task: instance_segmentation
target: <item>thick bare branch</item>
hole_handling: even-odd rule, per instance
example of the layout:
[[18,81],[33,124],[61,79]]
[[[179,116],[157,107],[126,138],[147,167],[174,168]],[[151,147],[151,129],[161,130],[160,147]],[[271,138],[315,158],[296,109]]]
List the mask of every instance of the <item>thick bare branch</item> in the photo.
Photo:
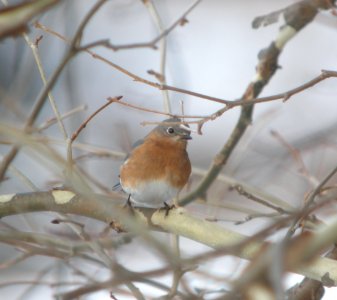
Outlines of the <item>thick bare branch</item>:
[[[94,195],[82,197],[71,192],[67,191],[52,191],[50,192],[41,192],[25,194],[9,195],[2,195],[0,198],[0,217],[10,216],[10,215],[41,211],[52,211],[82,215],[108,223],[114,222],[120,224],[124,227],[143,235],[145,234],[141,229],[141,224],[155,230],[159,230],[169,232],[183,236],[220,250],[219,254],[230,253],[246,259],[252,259],[261,249],[262,244],[253,239],[249,239],[250,242],[242,247],[238,250],[237,246],[244,242],[248,237],[226,229],[212,222],[209,222],[192,216],[180,209],[172,210],[167,217],[164,211],[149,209],[134,210],[135,218],[126,217],[126,212],[116,205],[112,199],[99,195]],[[305,248],[305,252],[301,252],[302,258],[297,261],[300,258],[294,256],[289,264],[289,268],[294,271],[316,280],[322,280],[327,270],[332,270],[331,266],[336,265],[335,271],[330,271],[329,276],[329,280],[337,286],[337,262],[327,258],[319,258],[310,263],[307,267],[303,267],[294,269],[302,260],[308,261],[308,258],[318,253],[323,248],[335,242],[336,237],[332,234],[337,226],[336,224],[331,224],[328,228],[323,227],[322,231],[317,233],[312,240],[306,241],[311,244]],[[202,255],[203,259],[210,257]],[[214,256],[214,252],[210,255]]]

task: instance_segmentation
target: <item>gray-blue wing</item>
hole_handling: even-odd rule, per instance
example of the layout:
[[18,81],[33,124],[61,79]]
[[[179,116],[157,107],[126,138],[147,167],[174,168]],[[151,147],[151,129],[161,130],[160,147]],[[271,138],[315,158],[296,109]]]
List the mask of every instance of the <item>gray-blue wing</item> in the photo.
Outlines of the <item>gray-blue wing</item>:
[[[141,145],[144,143],[144,139],[141,139],[137,141],[132,145],[132,150]],[[113,191],[121,190],[121,186],[120,182],[119,182],[115,184],[112,188]],[[130,154],[129,152],[125,157],[124,162],[129,158]]]
[[[137,147],[143,144],[144,143],[144,139],[139,139],[141,140],[137,140],[132,146],[132,150],[131,151],[135,149]],[[131,153],[128,153],[125,158],[124,161],[124,162],[129,158],[130,154]]]

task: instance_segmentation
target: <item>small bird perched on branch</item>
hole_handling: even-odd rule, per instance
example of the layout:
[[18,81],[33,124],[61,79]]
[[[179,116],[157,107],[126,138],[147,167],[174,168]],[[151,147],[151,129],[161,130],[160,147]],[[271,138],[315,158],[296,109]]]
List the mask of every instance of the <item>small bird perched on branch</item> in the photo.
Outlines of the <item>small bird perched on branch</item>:
[[175,198],[188,181],[191,171],[191,166],[187,151],[186,152],[187,141],[191,139],[191,131],[188,125],[182,123],[181,119],[177,118],[166,119],[156,127],[142,140],[137,141],[133,146],[131,153],[127,156],[123,164],[120,169],[120,184],[123,190],[130,195],[128,201],[138,206],[156,208],[161,207],[169,201]]

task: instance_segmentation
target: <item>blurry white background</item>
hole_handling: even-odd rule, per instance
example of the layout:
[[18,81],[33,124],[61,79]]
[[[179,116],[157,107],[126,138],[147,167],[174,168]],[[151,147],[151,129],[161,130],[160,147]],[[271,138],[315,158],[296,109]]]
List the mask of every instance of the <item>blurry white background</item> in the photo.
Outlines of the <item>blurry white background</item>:
[[[336,79],[331,78],[291,98],[285,103],[278,101],[256,105],[252,125],[224,168],[222,173],[272,194],[298,207],[312,187],[287,148],[271,134],[271,129],[280,134],[287,143],[298,150],[313,181],[318,183],[336,164],[336,136],[337,124]],[[174,29],[167,37],[167,55],[166,78],[169,85],[229,100],[237,99],[242,95],[255,73],[258,52],[272,42],[284,21],[255,30],[250,26],[254,18],[285,7],[297,1],[274,0],[234,1],[204,0],[187,17],[187,23]],[[68,133],[72,134],[86,117],[106,102],[106,98],[122,95],[125,102],[164,112],[162,92],[129,77],[83,52],[70,62],[52,92],[62,114],[82,104],[87,104],[87,110],[65,121]],[[264,90],[261,96],[277,94],[298,86],[319,75],[322,69],[336,70],[337,52],[336,32],[337,18],[329,12],[322,12],[285,47],[279,62],[281,67]],[[18,126],[23,123],[42,87],[38,71],[31,52],[21,37],[0,41],[0,120]],[[158,35],[158,28],[141,0],[115,0],[109,2],[98,12],[85,30],[83,44],[106,38],[116,45],[149,41]],[[160,121],[166,117],[133,109],[116,104],[112,104],[92,120],[79,137],[79,141],[122,152],[127,151],[132,143],[146,134],[153,127],[139,125],[144,121]],[[234,127],[239,114],[239,107],[226,112],[223,116],[205,124],[202,135],[194,135],[188,149],[193,166],[206,170]],[[121,50],[116,52],[98,47],[95,52],[143,78],[156,81],[147,71],[151,70],[160,71],[160,51],[147,48]],[[38,19],[40,23],[67,37],[72,37],[78,25],[95,1],[72,0],[64,2]],[[214,185],[208,199],[215,206],[192,205],[186,209],[202,217],[216,217],[229,220],[243,220],[245,215],[218,207],[231,203],[252,207],[257,206],[228,189],[223,183]],[[0,274],[0,281],[36,278],[39,269],[51,263],[57,268],[46,278],[66,278],[70,276],[58,262],[37,257]],[[29,34],[32,40],[43,34],[39,49],[46,74],[50,76],[58,64],[67,45],[56,37],[33,27]],[[155,253],[150,253],[137,239],[117,250],[118,261],[133,270],[140,270],[149,264],[153,266],[163,264]],[[49,170],[23,152],[14,160],[14,165],[30,178],[42,190],[50,189],[53,181],[59,179],[53,170]],[[221,104],[169,91],[173,113],[181,113],[181,100],[186,115],[209,115],[221,108]],[[118,180],[119,160],[101,158],[83,161],[83,167],[102,184],[109,188]],[[157,0],[153,1],[166,29],[192,5],[193,1]],[[34,214],[24,217],[8,217],[5,222],[30,231],[27,226],[44,231],[61,230],[50,224],[51,214]],[[29,293],[24,285],[0,289],[0,295],[9,299],[49,299],[52,294],[49,288],[37,287]],[[237,276],[244,263],[235,258],[223,258],[202,266],[198,270],[211,270],[231,278]],[[224,226],[248,235],[256,231],[269,221],[257,219],[242,225],[234,225],[232,221],[223,222]],[[0,185],[0,194],[31,191],[11,173],[9,179]],[[187,278],[195,288],[223,287],[216,280],[207,282],[202,276],[187,274]],[[206,247],[182,238],[183,255],[200,252]],[[35,124],[41,124],[54,114],[47,104]],[[0,260],[5,261],[13,257],[9,247],[1,244]],[[56,125],[44,132],[58,140],[63,138]],[[83,220],[92,232],[98,232],[100,225],[88,220]],[[92,295],[89,299],[110,299],[107,291]],[[151,295],[162,295],[161,291],[139,284]],[[336,299],[333,289],[327,289],[323,300]],[[107,275],[98,269],[92,269],[93,277],[103,278]],[[322,212],[322,218],[334,217],[335,209]],[[4,156],[9,148],[1,145],[0,152]],[[294,284],[298,278],[292,276],[287,284]],[[192,176],[192,185],[201,178]],[[60,147],[60,153],[65,154],[65,147]],[[171,282],[168,275],[162,282]],[[117,299],[128,299],[125,295]]]

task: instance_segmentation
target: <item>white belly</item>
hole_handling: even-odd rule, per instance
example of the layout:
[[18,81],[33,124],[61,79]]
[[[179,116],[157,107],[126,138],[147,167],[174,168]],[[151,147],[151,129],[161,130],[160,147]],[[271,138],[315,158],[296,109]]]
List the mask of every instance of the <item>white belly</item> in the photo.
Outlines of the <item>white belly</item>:
[[163,207],[163,202],[168,202],[178,195],[179,189],[170,187],[165,181],[161,181],[152,181],[151,183],[143,184],[138,185],[137,189],[133,189],[126,187],[124,187],[122,181],[121,184],[123,189],[127,194],[131,194],[131,200],[135,205],[135,206],[156,208]]

